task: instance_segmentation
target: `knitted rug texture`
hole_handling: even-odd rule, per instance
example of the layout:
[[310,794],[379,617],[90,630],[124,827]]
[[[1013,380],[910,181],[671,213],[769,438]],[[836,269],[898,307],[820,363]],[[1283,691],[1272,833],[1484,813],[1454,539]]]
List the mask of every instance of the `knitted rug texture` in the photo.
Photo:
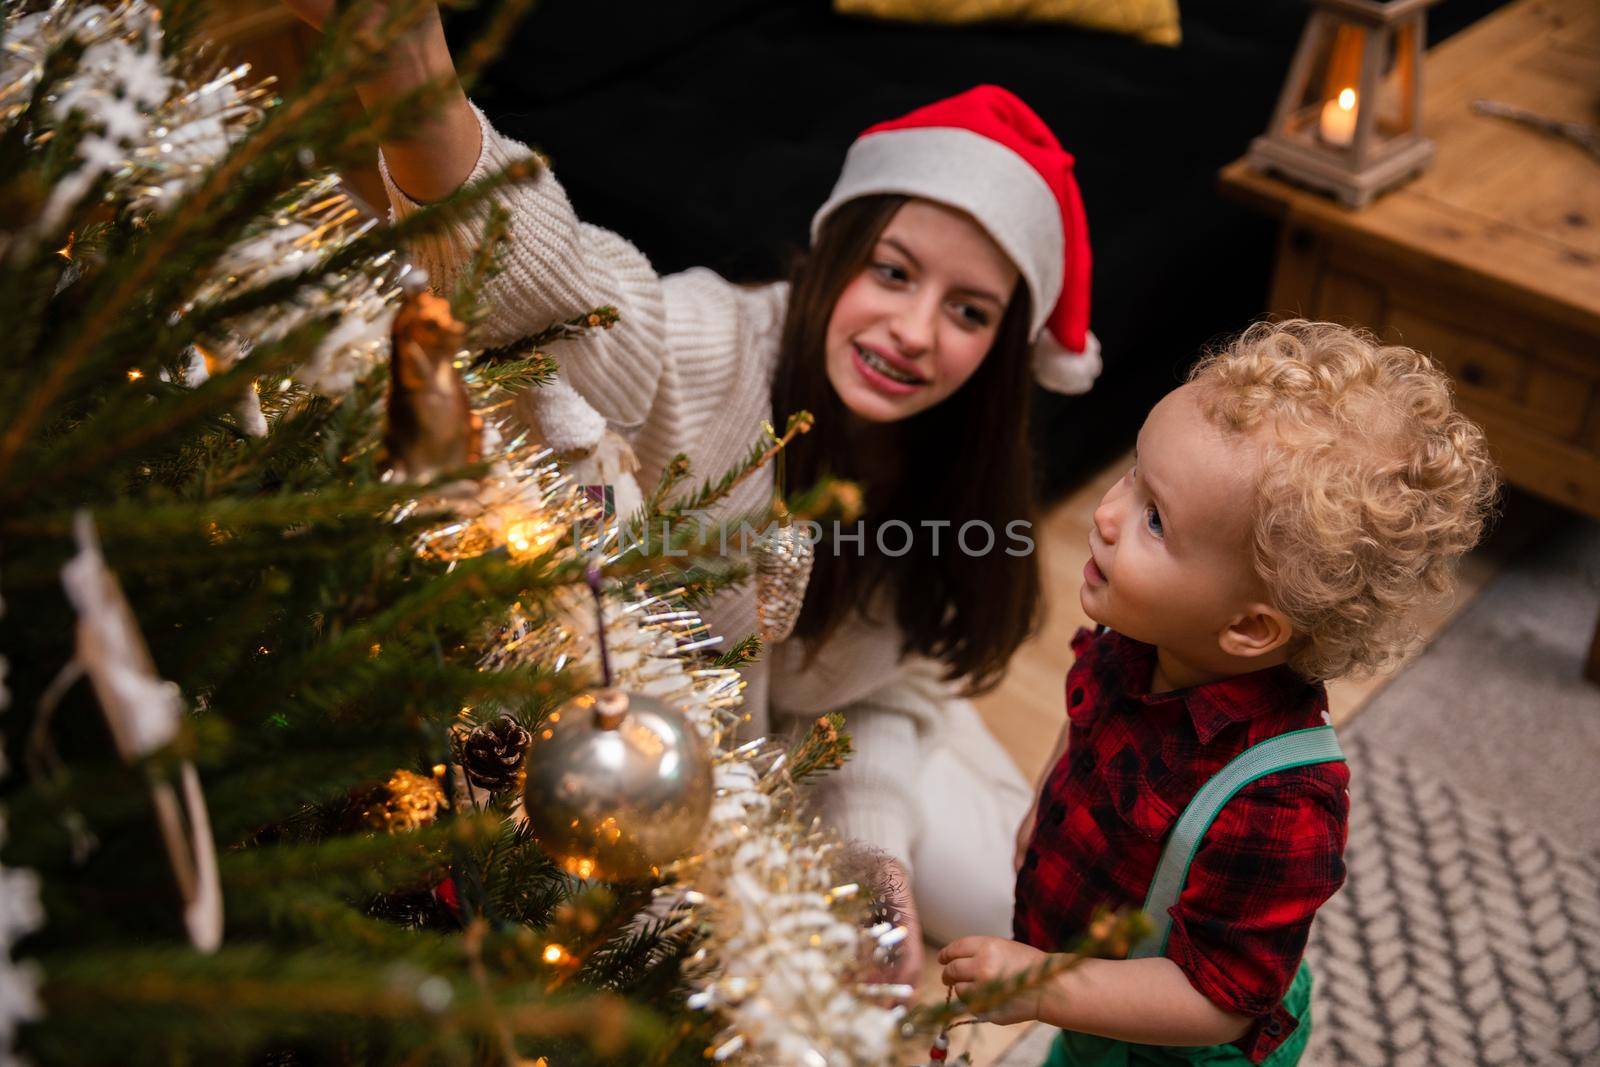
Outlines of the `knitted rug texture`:
[[1345,887],[1320,912],[1307,953],[1316,976],[1313,1041],[1303,1062],[1310,1067],[1424,1067],[1428,1065],[1539,1065],[1600,1063],[1600,861],[1594,855],[1564,851],[1551,837],[1476,803],[1456,789],[1360,736],[1344,741],[1352,766],[1352,821],[1346,856],[1349,872]]

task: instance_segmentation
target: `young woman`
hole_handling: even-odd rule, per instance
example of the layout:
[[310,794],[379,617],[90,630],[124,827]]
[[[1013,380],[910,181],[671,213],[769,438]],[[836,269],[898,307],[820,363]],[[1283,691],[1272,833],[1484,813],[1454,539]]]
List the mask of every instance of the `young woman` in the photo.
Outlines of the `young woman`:
[[[494,308],[484,325],[491,341],[512,340],[599,303],[618,307],[620,324],[563,348],[562,375],[634,447],[646,487],[675,453],[687,453],[700,477],[720,475],[746,452],[764,421],[806,408],[817,427],[790,447],[786,478],[799,487],[826,473],[862,482],[868,502],[864,537],[822,543],[795,634],[745,673],[752,731],[800,727],[825,711],[843,711],[854,740],[855,758],[818,788],[824,814],[843,834],[886,852],[891,873],[914,888],[903,917],[941,941],[968,933],[1010,934],[1013,841],[1032,792],[963,697],[993,686],[1036,619],[1040,580],[1028,533],[1032,476],[1026,430],[1030,370],[1047,388],[1085,391],[1099,370],[1098,347],[1088,329],[1089,245],[1070,159],[1036,115],[1010,93],[985,85],[866,131],[851,149],[834,192],[813,218],[812,249],[790,283],[741,288],[702,268],[660,278],[638,251],[615,234],[579,221],[552,173],[497,194],[510,215],[512,240],[488,294]],[[382,147],[385,181],[397,216],[530,153],[497,133],[458,89],[433,119]],[[390,54],[384,73],[362,90],[369,105],[454,71],[436,11]],[[478,221],[414,246],[413,254],[446,292],[478,244]],[[721,635],[755,631],[754,591],[747,588],[706,612]],[[721,509],[731,516],[764,508],[774,491],[770,471],[745,481]],[[921,959],[920,938],[911,937],[895,977],[914,978]],[[320,25],[330,0],[291,0],[303,18]]]

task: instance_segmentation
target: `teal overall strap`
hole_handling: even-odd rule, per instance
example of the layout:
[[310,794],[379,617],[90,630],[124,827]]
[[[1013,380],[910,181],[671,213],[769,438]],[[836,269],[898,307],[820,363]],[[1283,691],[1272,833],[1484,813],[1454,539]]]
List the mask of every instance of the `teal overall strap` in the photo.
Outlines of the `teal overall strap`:
[[1152,931],[1135,945],[1128,958],[1159,957],[1165,954],[1172,921],[1169,911],[1177,902],[1187,880],[1188,871],[1206,833],[1221,810],[1242,789],[1266,775],[1298,767],[1346,760],[1331,726],[1320,726],[1290,732],[1252,746],[1228,764],[1200,789],[1181,814],[1165,846],[1144,905],[1144,912],[1152,925]]

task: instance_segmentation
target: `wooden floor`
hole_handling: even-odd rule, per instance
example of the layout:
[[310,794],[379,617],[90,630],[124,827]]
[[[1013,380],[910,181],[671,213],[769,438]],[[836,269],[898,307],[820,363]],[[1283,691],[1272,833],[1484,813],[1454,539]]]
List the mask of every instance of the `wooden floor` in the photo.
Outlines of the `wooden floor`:
[[[1095,508],[1104,494],[1133,463],[1131,453],[1117,460],[1044,516],[1035,537],[1041,557],[1047,612],[1038,634],[1018,652],[1002,685],[976,702],[985,721],[1030,782],[1039,778],[1064,720],[1063,685],[1072,660],[1069,641],[1079,627],[1089,625],[1078,598],[1082,570],[1089,557],[1088,536]],[[1425,637],[1435,633],[1479,593],[1498,570],[1502,554],[1491,546],[1467,556],[1462,569],[1459,593],[1454,602],[1423,620]],[[992,1062],[1025,1028],[981,1025],[960,1028],[954,1050],[969,1049],[978,1067]],[[1334,683],[1328,688],[1335,725],[1349,721],[1393,675]],[[923,999],[942,999],[934,950],[930,947],[920,988]]]

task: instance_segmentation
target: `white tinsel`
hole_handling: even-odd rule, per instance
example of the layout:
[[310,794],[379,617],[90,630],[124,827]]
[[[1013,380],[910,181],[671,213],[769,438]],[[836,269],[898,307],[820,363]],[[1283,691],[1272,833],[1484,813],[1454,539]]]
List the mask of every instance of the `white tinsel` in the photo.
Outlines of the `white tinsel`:
[[364,217],[341,190],[337,176],[329,175],[303,184],[270,215],[258,221],[222,258],[187,310],[220,301],[280,280],[308,273],[314,280],[300,288],[292,298],[230,320],[231,344],[241,355],[258,346],[275,342],[316,319],[330,320],[330,328],[307,359],[288,372],[301,387],[334,398],[347,392],[359,378],[388,358],[390,329],[398,307],[399,283],[408,275],[406,269],[392,270],[393,256],[385,255],[366,265],[319,273],[317,268],[351,241],[367,233],[378,221]]
[[157,112],[178,87],[161,58],[159,16],[142,3],[111,9],[96,5],[57,5],[34,15],[6,19],[6,60],[0,67],[0,98],[12,103],[25,98],[41,77],[47,56],[67,43],[78,43],[84,50],[77,65],[44,100],[42,119],[59,126],[76,114],[87,129],[78,146],[78,166],[56,182],[32,231],[36,234],[53,233],[99,178],[126,168],[131,173],[133,152],[152,139],[159,122]]
[[[0,867],[0,1067],[17,1063],[12,1047],[18,1025],[42,1017],[42,1007],[38,995],[40,971],[33,961],[17,961],[12,958],[12,949],[21,938],[42,926],[45,915],[40,901],[38,876],[30,870]],[[9,695],[3,684],[5,661],[0,657],[0,712],[9,707]],[[4,813],[0,810],[0,847],[5,843]],[[0,746],[0,778],[6,773],[3,750]],[[0,600],[0,615],[5,605]]]
[[[35,121],[58,126],[76,114],[86,130],[76,146],[77,166],[58,179],[30,233],[37,236],[55,231],[101,177],[112,178],[107,198],[121,210],[143,213],[171,208],[213,171],[235,142],[263,114],[265,89],[243,85],[249,66],[232,67],[197,85],[186,84],[163,56],[159,13],[139,0],[109,7],[66,1],[31,15],[8,14],[0,60],[0,123],[14,119],[26,104],[51,52],[73,41],[85,49],[78,66],[58,83]],[[395,310],[394,293],[384,279],[353,269],[321,277],[289,302],[231,322],[236,348],[272,342],[318,316],[335,320],[332,330],[294,375],[306,389],[337,397],[387,353],[388,329]],[[311,269],[377,222],[363,222],[332,176],[304,185],[291,200],[256,225],[221,260],[191,307]],[[255,397],[243,396],[237,409],[242,428],[260,437],[268,430]]]

